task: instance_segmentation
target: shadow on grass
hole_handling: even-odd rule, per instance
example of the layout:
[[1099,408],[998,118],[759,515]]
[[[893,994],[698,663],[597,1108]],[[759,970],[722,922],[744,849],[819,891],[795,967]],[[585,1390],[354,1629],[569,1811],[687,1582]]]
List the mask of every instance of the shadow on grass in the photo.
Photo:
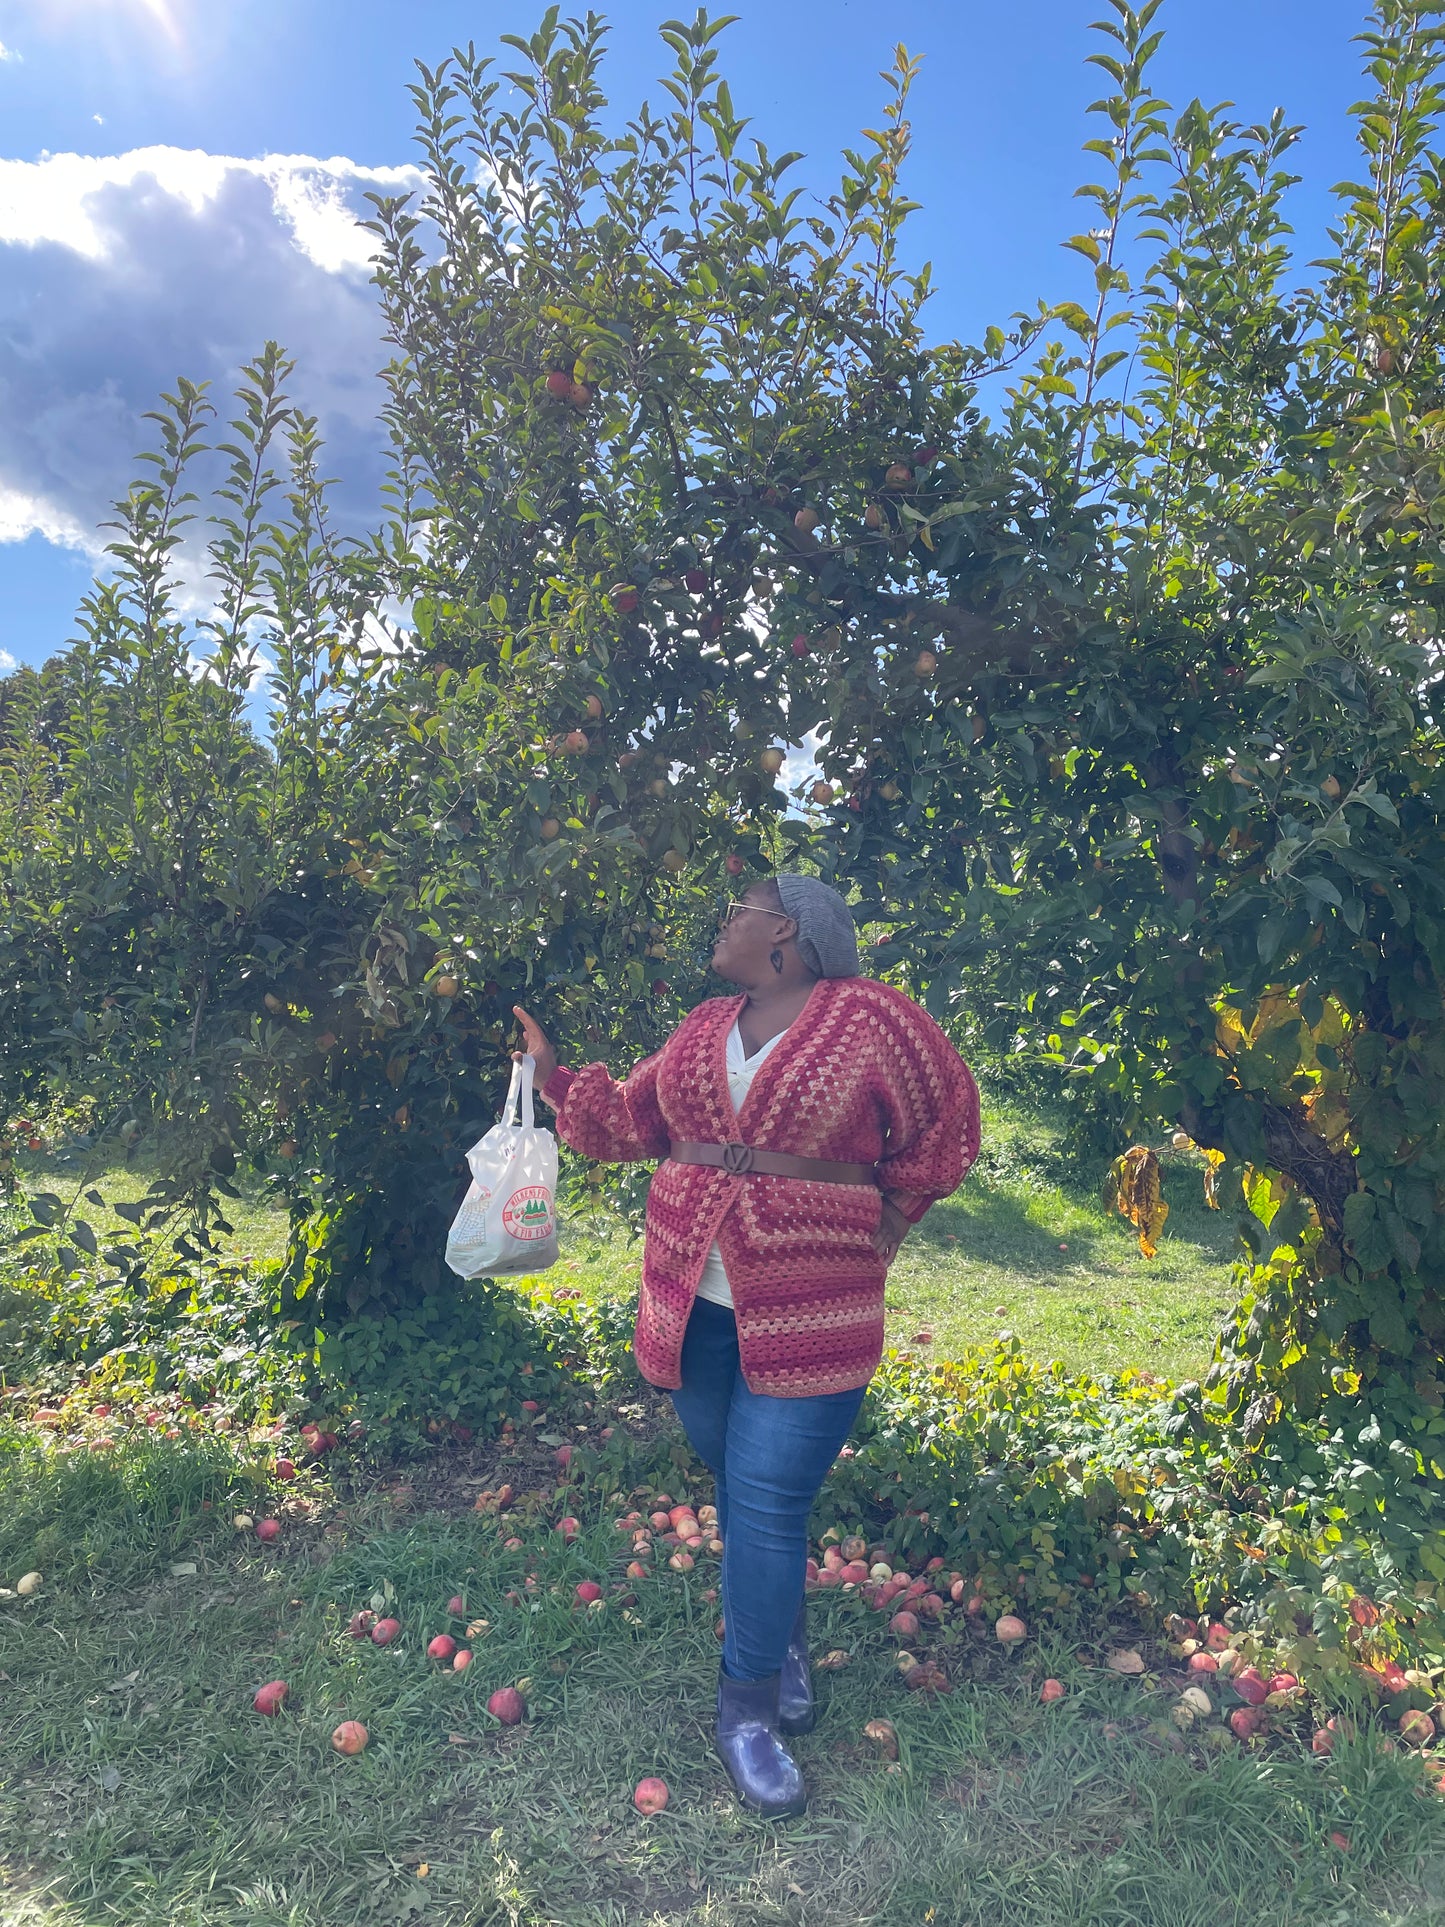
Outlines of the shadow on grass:
[[940,1257],[956,1257],[1005,1268],[1038,1283],[1076,1283],[1079,1266],[1103,1263],[1106,1241],[1095,1229],[1071,1222],[1064,1240],[1035,1221],[1021,1198],[981,1183],[970,1192],[934,1206],[917,1234],[919,1246]]

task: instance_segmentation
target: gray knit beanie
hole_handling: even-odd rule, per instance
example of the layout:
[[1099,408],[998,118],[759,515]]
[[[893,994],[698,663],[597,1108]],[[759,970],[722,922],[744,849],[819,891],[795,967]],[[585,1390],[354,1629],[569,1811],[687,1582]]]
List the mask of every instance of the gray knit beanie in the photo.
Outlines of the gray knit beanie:
[[797,946],[804,963],[821,978],[845,978],[861,974],[855,923],[847,903],[838,892],[815,877],[785,872],[775,878],[785,913],[797,923]]

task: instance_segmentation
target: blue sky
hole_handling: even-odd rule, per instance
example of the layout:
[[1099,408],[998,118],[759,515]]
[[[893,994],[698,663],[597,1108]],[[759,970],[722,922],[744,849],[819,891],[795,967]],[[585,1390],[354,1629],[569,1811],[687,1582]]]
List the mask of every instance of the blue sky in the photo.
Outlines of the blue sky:
[[[271,334],[299,355],[301,395],[320,412],[354,514],[364,515],[377,479],[374,370],[381,358],[355,212],[368,186],[394,191],[411,161],[411,63],[436,61],[460,40],[488,51],[503,32],[530,33],[542,7],[505,0],[0,0],[0,660],[39,661],[64,643],[99,550],[98,524],[146,434],[140,415],[177,373],[218,381]],[[1038,298],[1080,294],[1083,265],[1058,245],[1089,220],[1072,191],[1087,175],[1088,104],[1107,84],[1085,61],[1105,0],[811,0],[739,0],[723,52],[736,103],[770,146],[805,149],[805,183],[826,191],[839,149],[880,112],[878,72],[898,39],[926,59],[914,94],[913,253],[935,263],[934,334],[970,338]],[[1325,246],[1331,186],[1358,166],[1346,109],[1358,95],[1365,0],[1167,0],[1156,85],[1172,102],[1234,100],[1241,118],[1263,118],[1277,105],[1304,127],[1293,210],[1301,268]],[[611,6],[610,96],[630,113],[667,64],[655,27],[675,9],[645,0]]]

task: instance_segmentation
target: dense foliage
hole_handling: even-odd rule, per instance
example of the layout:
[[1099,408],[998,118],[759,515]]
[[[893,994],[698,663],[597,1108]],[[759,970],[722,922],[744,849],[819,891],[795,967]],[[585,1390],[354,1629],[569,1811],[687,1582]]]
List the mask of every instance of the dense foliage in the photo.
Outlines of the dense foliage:
[[[568,1052],[634,1059],[705,986],[696,946],[720,882],[788,855],[844,882],[892,939],[873,954],[962,1034],[1085,1079],[1139,1135],[1179,1127],[1215,1157],[1215,1194],[1239,1212],[1249,1260],[1214,1388],[1257,1438],[1297,1409],[1377,1428],[1412,1479],[1439,1480],[1444,1081],[1440,677],[1441,6],[1381,0],[1370,20],[1359,182],[1342,188],[1333,258],[1294,291],[1284,207],[1294,129],[1161,102],[1149,86],[1160,0],[1110,0],[1093,228],[1071,240],[1092,292],[1021,315],[973,348],[927,340],[928,275],[905,267],[908,59],[900,53],[882,120],[816,210],[748,131],[718,70],[718,24],[669,25],[664,107],[615,123],[602,93],[603,26],[547,15],[506,78],[469,49],[415,87],[427,191],[374,209],[395,469],[387,519],[369,544],[334,539],[313,425],[287,403],[277,350],[246,371],[205,552],[214,613],[197,623],[182,597],[211,405],[183,383],[161,411],[158,461],[120,510],[112,574],[87,601],[76,646],[4,687],[0,792],[0,1088],[21,1137],[53,1106],[105,1142],[163,1140],[169,1169],[143,1225],[187,1207],[192,1247],[244,1157],[283,1174],[297,1222],[279,1305],[289,1317],[380,1315],[446,1294],[438,1249],[461,1150],[495,1102],[510,1002],[523,993]],[[779,746],[808,739],[820,764],[787,815]],[[95,1240],[74,1199],[40,1198],[38,1230],[65,1220],[80,1254]],[[271,662],[264,735],[252,686],[258,652]]]

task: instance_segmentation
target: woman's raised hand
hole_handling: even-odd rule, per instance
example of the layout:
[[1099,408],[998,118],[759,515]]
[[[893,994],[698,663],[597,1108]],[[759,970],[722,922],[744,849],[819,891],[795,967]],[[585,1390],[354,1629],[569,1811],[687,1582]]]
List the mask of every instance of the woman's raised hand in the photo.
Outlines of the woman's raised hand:
[[512,1008],[523,1030],[523,1049],[512,1053],[514,1062],[519,1062],[524,1055],[531,1055],[535,1061],[534,1084],[539,1091],[549,1080],[559,1064],[555,1050],[537,1022],[519,1005]]

